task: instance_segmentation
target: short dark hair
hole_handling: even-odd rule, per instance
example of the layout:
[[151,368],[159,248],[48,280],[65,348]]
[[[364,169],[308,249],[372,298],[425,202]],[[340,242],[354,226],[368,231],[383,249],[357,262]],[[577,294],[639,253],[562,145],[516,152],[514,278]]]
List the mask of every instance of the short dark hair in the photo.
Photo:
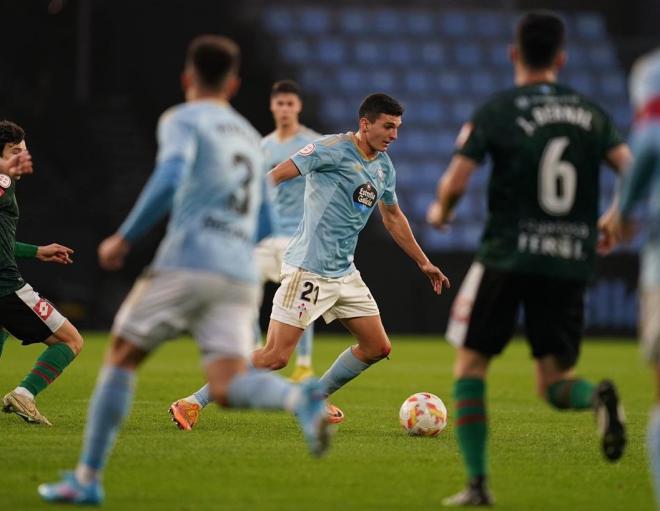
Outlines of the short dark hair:
[[378,118],[380,114],[399,116],[403,115],[404,109],[399,102],[390,96],[382,93],[374,93],[367,96],[362,102],[359,108],[359,118],[367,118],[370,122],[374,122]]
[[200,81],[202,86],[212,89],[220,88],[230,73],[237,73],[240,63],[240,50],[237,44],[229,38],[215,35],[201,35],[192,40],[188,48],[186,59],[186,64],[193,67]]
[[281,80],[274,83],[271,89],[271,97],[281,93],[294,94],[301,98],[301,90],[299,84],[293,80],[287,79],[285,80]]
[[25,139],[25,131],[19,125],[7,120],[2,120],[0,123],[0,153],[4,151],[6,144],[17,144],[21,142]]
[[565,25],[561,18],[557,15],[548,11],[536,11],[525,14],[518,22],[516,28],[516,43],[520,50],[523,63],[528,67],[535,70],[544,69],[550,67],[558,52],[563,48],[565,41]]

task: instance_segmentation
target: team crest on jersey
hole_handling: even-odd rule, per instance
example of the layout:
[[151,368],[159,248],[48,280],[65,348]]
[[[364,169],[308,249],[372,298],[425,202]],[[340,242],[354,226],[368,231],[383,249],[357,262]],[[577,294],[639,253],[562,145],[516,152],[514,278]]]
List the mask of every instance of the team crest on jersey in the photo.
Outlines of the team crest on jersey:
[[309,143],[297,152],[302,156],[307,156],[311,154],[315,151],[315,144],[313,143]]
[[370,183],[364,183],[357,188],[354,192],[353,197],[354,206],[361,211],[367,211],[375,205],[378,195],[378,190]]
[[376,171],[377,179],[382,183],[384,180],[384,176],[385,178],[384,172],[382,168],[378,168]]
[[515,99],[515,104],[517,108],[521,110],[525,110],[529,108],[530,106],[530,99],[526,96],[520,96]]
[[0,174],[0,187],[4,189],[8,189],[11,185],[12,182],[10,177],[6,175],[2,174]]

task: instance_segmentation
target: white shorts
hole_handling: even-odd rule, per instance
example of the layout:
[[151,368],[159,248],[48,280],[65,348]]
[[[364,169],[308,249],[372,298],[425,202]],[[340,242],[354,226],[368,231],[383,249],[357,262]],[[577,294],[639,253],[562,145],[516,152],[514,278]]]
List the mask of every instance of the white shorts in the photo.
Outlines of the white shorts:
[[195,271],[175,270],[152,273],[138,279],[116,315],[112,331],[115,335],[123,338],[146,351],[151,351],[163,342],[189,332],[196,340],[203,354],[204,362],[208,363],[219,358],[247,358],[253,349],[254,333],[254,323],[257,317],[258,285],[242,283],[214,273]]
[[291,239],[290,237],[270,237],[262,240],[256,247],[254,252],[256,260],[257,267],[259,271],[262,283],[269,282],[280,283],[282,271],[283,257],[286,250]]
[[641,292],[640,309],[640,333],[642,344],[642,350],[645,358],[652,363],[660,363],[660,286],[653,286],[651,287],[642,288]]
[[311,272],[284,264],[282,268],[282,282],[274,297],[271,318],[280,322],[304,329],[322,315],[327,324],[336,319],[374,316],[379,315],[379,309],[368,288],[357,270],[347,276],[336,278],[327,278]]

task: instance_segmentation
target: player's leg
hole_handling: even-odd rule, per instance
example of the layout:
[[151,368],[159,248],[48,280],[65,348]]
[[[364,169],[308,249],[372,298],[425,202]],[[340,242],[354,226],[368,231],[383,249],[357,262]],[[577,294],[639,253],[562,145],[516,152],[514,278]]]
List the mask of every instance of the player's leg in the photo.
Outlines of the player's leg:
[[3,397],[3,411],[15,413],[28,422],[50,425],[50,421],[37,410],[35,403],[35,397],[52,383],[76,357],[83,347],[83,340],[76,328],[47,301],[40,296],[27,284],[14,293],[3,298],[7,307],[11,309],[11,317],[4,323],[7,329],[25,344],[44,343],[47,347],[38,358],[33,367],[13,391]]
[[555,278],[531,277],[525,280],[524,294],[525,326],[536,362],[537,376],[537,389],[540,396],[557,409],[591,410],[595,411],[604,454],[611,461],[621,457],[626,442],[622,411],[615,385],[609,380],[603,380],[597,385],[575,375],[573,369],[579,357],[583,325],[584,306],[583,301],[585,288],[584,283]]
[[133,399],[136,370],[150,352],[165,340],[173,338],[189,328],[188,319],[197,309],[199,297],[189,289],[196,287],[190,283],[186,272],[165,272],[157,275],[139,278],[116,315],[112,330],[112,342],[98,377],[89,405],[82,449],[75,472],[69,473],[58,483],[40,485],[39,492],[43,499],[54,502],[97,504],[103,500],[103,491],[100,483],[101,475],[118,432],[129,411]]
[[52,502],[67,502],[81,504],[100,504],[104,498],[101,477],[117,435],[130,409],[134,394],[135,370],[149,353],[120,337],[113,337],[111,346],[99,374],[89,405],[81,453],[75,471],[66,473],[60,482],[39,485],[39,493],[43,499]]
[[298,343],[296,350],[296,360],[295,367],[290,379],[295,382],[300,382],[314,375],[312,364],[312,355],[313,347],[312,347],[314,331],[314,325],[312,322],[304,331]]
[[268,370],[248,369],[247,357],[251,354],[252,338],[251,326],[257,313],[256,297],[258,293],[253,286],[232,282],[224,279],[220,282],[217,305],[206,312],[193,331],[203,351],[210,393],[214,401],[221,405],[236,408],[274,409],[287,410],[294,413],[302,428],[312,454],[321,455],[328,446],[327,418],[325,412],[325,399],[320,382],[316,379],[311,379],[301,385],[294,384]]
[[1,358],[4,346],[4,345],[9,336],[8,332],[2,328],[0,328],[0,356]]
[[454,366],[454,377],[453,395],[456,411],[455,431],[468,479],[466,489],[442,501],[445,506],[487,506],[494,502],[487,487],[488,469],[487,459],[488,421],[486,402],[486,376],[491,358],[502,351],[513,334],[519,301],[518,290],[514,275],[487,269],[478,263],[474,263],[467,274],[453,303],[446,337],[458,350]]
[[642,349],[644,356],[652,365],[654,373],[655,389],[655,405],[651,411],[647,434],[647,447],[650,463],[651,474],[654,487],[657,506],[660,510],[660,286],[643,286],[640,295],[640,335],[642,343]]

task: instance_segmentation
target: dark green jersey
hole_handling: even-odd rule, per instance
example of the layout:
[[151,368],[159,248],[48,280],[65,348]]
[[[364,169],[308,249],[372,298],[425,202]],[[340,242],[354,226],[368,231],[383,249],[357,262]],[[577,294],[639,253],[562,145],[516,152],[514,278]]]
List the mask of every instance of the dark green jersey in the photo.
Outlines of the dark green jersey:
[[496,95],[477,110],[471,122],[464,127],[465,141],[457,152],[481,163],[488,154],[493,162],[488,191],[488,216],[477,257],[485,266],[503,270],[539,274],[554,277],[583,280],[589,279],[594,267],[599,199],[599,173],[601,164],[608,151],[623,142],[610,120],[601,108],[569,88],[552,83],[542,83],[512,89]]
[[15,194],[15,181],[11,180],[8,176],[0,174],[0,296],[4,296],[15,291],[24,285],[17,266],[14,253],[15,247],[16,228],[19,216],[19,212]]

